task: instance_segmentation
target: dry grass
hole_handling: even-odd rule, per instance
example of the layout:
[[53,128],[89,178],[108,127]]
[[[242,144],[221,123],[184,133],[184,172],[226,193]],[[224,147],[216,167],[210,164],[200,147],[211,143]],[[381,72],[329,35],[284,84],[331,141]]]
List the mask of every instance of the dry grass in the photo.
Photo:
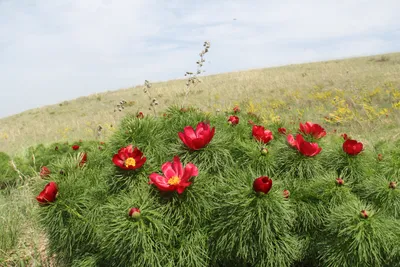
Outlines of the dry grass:
[[[274,118],[267,114],[282,115],[288,106],[298,108],[298,113],[311,119],[320,120],[323,114],[329,114],[332,110],[324,108],[334,96],[323,96],[324,92],[339,90],[346,102],[352,105],[361,105],[357,98],[362,93],[369,92],[388,83],[392,84],[393,90],[399,90],[400,78],[400,52],[381,56],[366,57],[305,64],[237,72],[201,77],[202,83],[193,88],[186,103],[195,105],[209,111],[230,108],[235,104],[247,104],[249,110],[264,114],[267,121]],[[0,120],[0,144],[1,150],[13,155],[36,143],[46,143],[63,140],[91,139],[96,138],[98,124],[103,126],[103,138],[111,134],[122,117],[128,112],[134,112],[143,111],[145,115],[150,115],[149,105],[149,99],[143,92],[143,86],[136,87],[87,96],[57,104],[27,111]],[[184,98],[185,79],[152,84],[152,94],[160,103],[157,109],[159,113],[172,104],[180,104]],[[122,98],[128,102],[126,109],[121,112],[114,112],[114,107]],[[316,93],[326,102],[315,102]]]

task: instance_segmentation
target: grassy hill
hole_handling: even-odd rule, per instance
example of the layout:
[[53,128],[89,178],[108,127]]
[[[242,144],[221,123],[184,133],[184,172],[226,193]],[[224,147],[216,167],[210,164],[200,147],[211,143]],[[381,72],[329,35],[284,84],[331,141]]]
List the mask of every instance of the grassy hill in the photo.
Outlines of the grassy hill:
[[[254,112],[262,116],[265,122],[279,119],[289,123],[303,119],[312,120],[337,127],[346,125],[347,131],[357,130],[372,131],[378,127],[392,128],[392,125],[400,125],[399,117],[394,115],[400,107],[400,53],[330,61],[228,73],[201,77],[202,83],[191,89],[187,103],[195,105],[209,112],[231,109],[234,104],[238,104],[249,112]],[[103,139],[111,134],[124,114],[141,111],[146,115],[153,114],[149,107],[150,100],[143,91],[144,85],[131,88],[91,95],[36,109],[29,110],[0,120],[0,149],[12,155],[33,144],[96,138]],[[152,96],[158,100],[157,112],[161,115],[168,106],[182,103],[185,80],[174,80],[154,84],[150,90]],[[114,108],[123,98],[127,103],[124,110],[114,112]],[[96,135],[98,124],[104,127],[100,136]],[[399,132],[398,126],[394,131]]]
[[[191,90],[186,104],[202,108],[204,112],[231,112],[234,105],[239,105],[242,111],[256,113],[265,124],[280,121],[283,127],[296,129],[299,122],[310,121],[322,124],[327,131],[339,134],[344,132],[364,143],[368,150],[382,139],[386,142],[400,139],[400,53],[330,61],[253,70],[201,77],[202,82]],[[115,131],[121,119],[128,113],[142,112],[146,115],[152,115],[149,98],[143,91],[144,85],[136,87],[87,96],[53,105],[27,111],[0,120],[0,150],[12,156],[18,155],[28,147],[36,144],[80,140],[105,140]],[[38,191],[34,184],[42,181],[37,172],[30,169],[26,172],[21,170],[26,177],[20,181],[17,186],[0,192],[0,221],[0,225],[6,225],[0,235],[0,266],[51,266],[52,259],[46,255],[47,240],[33,216],[38,207],[34,198]],[[185,79],[152,84],[150,93],[160,103],[157,107],[157,115],[162,117],[163,111],[172,105],[181,105],[184,97]],[[126,102],[124,110],[114,112],[115,107],[123,98]],[[103,128],[100,135],[97,134],[97,128],[100,124]],[[2,155],[7,159],[3,161],[8,163],[8,155]]]

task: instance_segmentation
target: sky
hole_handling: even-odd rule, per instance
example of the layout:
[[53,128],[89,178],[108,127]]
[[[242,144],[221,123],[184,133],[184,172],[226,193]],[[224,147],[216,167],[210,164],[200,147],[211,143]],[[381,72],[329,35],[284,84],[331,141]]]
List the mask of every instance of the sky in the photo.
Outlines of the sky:
[[54,104],[81,96],[143,84],[145,79],[154,82],[182,78],[186,71],[194,71],[204,40],[211,43],[210,52],[206,54],[205,75],[290,64],[393,52],[400,52],[400,0],[324,0],[273,0],[204,0],[200,1],[186,0],[155,1],[151,0],[0,0],[0,118],[45,105]]

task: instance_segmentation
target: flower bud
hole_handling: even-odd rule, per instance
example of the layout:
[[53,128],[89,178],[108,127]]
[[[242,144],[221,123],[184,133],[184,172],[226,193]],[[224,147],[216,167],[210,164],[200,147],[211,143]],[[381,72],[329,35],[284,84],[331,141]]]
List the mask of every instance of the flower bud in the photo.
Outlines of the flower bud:
[[272,186],[272,179],[266,176],[262,176],[254,180],[253,184],[253,188],[255,192],[262,192],[265,194],[267,194],[270,190]]
[[381,161],[382,161],[383,157],[382,154],[378,154],[378,160]]
[[287,131],[286,128],[282,127],[280,128],[278,128],[278,132],[281,134],[285,135]]
[[267,155],[268,153],[268,149],[264,147],[264,148],[261,149],[261,154],[263,155]]
[[368,215],[366,210],[362,210],[361,213],[361,217],[365,218],[366,220],[368,217]]
[[142,112],[138,112],[140,113],[137,113],[136,117],[139,119],[143,119],[144,118],[144,114]]
[[340,186],[344,185],[344,180],[343,179],[339,177],[339,178],[336,179],[336,184]]
[[228,119],[228,123],[232,125],[237,125],[239,122],[239,117],[235,116],[230,116]]
[[140,209],[138,208],[131,208],[129,211],[129,216],[136,219],[137,218],[139,218],[141,213],[140,214]]
[[286,189],[284,190],[283,191],[283,197],[287,199],[288,199],[290,195],[290,191]]
[[45,166],[44,165],[41,169],[40,173],[40,177],[43,178],[48,177],[50,175],[51,171]]
[[390,182],[389,187],[389,188],[394,189],[397,187],[397,182],[394,181]]

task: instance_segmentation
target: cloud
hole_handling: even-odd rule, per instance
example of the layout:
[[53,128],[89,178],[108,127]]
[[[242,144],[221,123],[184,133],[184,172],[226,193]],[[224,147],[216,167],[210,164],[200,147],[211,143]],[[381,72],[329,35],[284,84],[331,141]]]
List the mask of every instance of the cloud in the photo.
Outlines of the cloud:
[[195,69],[195,62],[205,40],[211,41],[211,47],[206,68],[208,74],[328,59],[381,53],[400,50],[400,24],[397,13],[400,8],[400,2],[395,0],[371,1],[362,0],[344,1],[319,1],[315,0],[295,1],[247,1],[231,0],[228,5],[226,1],[186,1],[124,0],[116,1],[106,0],[22,1],[0,0],[0,37],[0,66],[1,78],[0,118],[27,109],[57,102],[96,92],[116,89],[142,83],[145,79],[156,81],[182,77],[185,71]]

